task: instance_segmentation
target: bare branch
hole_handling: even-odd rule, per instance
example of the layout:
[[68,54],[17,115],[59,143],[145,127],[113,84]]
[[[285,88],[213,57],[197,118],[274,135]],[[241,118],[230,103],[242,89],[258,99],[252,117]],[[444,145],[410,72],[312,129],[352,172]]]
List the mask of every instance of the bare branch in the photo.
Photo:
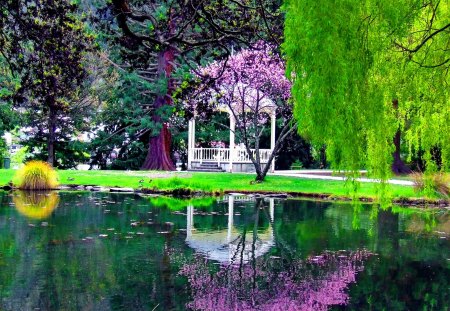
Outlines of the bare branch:
[[422,40],[422,42],[418,44],[415,48],[409,48],[395,41],[394,40],[394,44],[405,52],[414,53],[418,51],[431,39],[438,34],[444,31],[449,28],[450,28],[450,23],[435,31]]

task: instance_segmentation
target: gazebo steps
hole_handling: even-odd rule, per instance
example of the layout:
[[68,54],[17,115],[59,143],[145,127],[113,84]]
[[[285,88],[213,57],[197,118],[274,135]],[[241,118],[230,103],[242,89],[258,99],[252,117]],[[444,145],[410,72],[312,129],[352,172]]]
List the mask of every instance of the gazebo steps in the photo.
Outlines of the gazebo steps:
[[189,171],[206,172],[225,172],[225,170],[220,166],[216,163],[203,163],[198,166],[190,169],[189,170]]

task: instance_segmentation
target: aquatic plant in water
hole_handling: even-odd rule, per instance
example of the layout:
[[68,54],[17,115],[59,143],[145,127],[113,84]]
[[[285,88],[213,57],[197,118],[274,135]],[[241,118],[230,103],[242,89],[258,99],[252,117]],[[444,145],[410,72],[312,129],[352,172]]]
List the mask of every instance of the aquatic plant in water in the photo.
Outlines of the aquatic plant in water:
[[25,166],[18,170],[15,177],[16,183],[19,189],[26,190],[46,190],[55,189],[58,185],[58,177],[56,172],[51,165],[46,162],[40,161],[31,161],[27,163],[26,162]]

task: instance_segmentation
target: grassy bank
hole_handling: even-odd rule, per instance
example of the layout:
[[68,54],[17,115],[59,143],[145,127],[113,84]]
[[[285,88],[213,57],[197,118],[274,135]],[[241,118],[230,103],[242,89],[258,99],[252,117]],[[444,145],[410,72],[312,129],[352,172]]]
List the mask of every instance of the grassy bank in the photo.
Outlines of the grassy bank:
[[[168,190],[179,188],[211,192],[220,191],[228,192],[233,191],[238,192],[243,191],[260,192],[281,192],[315,194],[327,194],[341,197],[350,196],[350,188],[342,181],[321,180],[279,176],[268,176],[264,183],[253,184],[254,176],[250,174],[208,173],[174,172],[123,171],[84,171],[64,170],[58,172],[61,184],[94,185],[109,187],[126,187],[137,188],[142,187],[151,189]],[[390,193],[393,198],[412,198],[420,196],[410,186],[390,185]],[[371,198],[376,197],[376,183],[360,183],[359,196]],[[0,170],[0,185],[6,185],[9,181],[13,180],[14,170]]]

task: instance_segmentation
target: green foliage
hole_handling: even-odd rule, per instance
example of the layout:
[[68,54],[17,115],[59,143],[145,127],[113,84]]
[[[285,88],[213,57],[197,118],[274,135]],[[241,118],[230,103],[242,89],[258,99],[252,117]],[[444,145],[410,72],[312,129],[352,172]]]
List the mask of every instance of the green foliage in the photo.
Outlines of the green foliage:
[[[0,158],[4,157],[6,150],[6,144],[3,138],[5,131],[13,129],[16,124],[17,115],[12,108],[12,104],[11,96],[18,87],[18,79],[12,73],[7,60],[0,54]],[[3,165],[0,161],[0,167]]]
[[4,159],[7,155],[7,146],[5,141],[2,136],[1,138],[0,136],[0,168],[4,167],[3,166],[3,161]]
[[[76,168],[78,164],[88,162],[90,156],[88,152],[87,143],[77,140],[72,140],[69,134],[63,131],[64,135],[58,135],[60,140],[56,146],[55,151],[56,160],[54,166],[60,169],[72,169]],[[46,161],[48,157],[46,146],[46,141],[44,135],[37,134],[36,136],[21,140],[21,143],[27,147],[27,151],[20,156],[24,161],[37,160]]]
[[[448,1],[432,2],[425,4],[421,1],[407,0],[398,2],[365,0],[323,1],[304,1],[286,0],[284,7],[286,12],[284,49],[288,66],[288,76],[294,80],[293,95],[295,102],[295,116],[299,121],[299,132],[309,138],[317,146],[327,145],[327,158],[334,169],[350,169],[355,171],[366,167],[370,174],[384,180],[390,178],[393,147],[393,138],[397,130],[401,128],[411,155],[423,149],[427,169],[431,171],[436,169],[431,153],[432,148],[438,148],[441,152],[442,168],[447,170],[450,151],[450,127],[448,53],[448,29],[432,36],[433,30],[444,28],[449,23],[450,9]],[[398,111],[393,106],[393,100],[398,100]]]
[[[359,93],[359,88],[364,81],[364,73],[368,67],[365,62],[359,61],[364,51],[354,33],[359,23],[358,15],[353,12],[349,1],[338,2],[334,1],[306,1],[302,2],[294,1],[287,1],[286,6],[287,11],[285,32],[286,40],[284,48],[288,61],[288,76],[295,74],[293,90],[293,96],[296,101],[295,114],[301,123],[299,128],[306,137],[311,139],[314,144],[327,144],[327,149],[335,169],[343,167],[357,169],[363,165],[361,160],[363,151],[361,145],[360,125],[363,117],[361,109],[357,106],[363,94]],[[339,21],[330,22],[334,15],[342,17]],[[342,141],[353,142],[340,147]],[[360,62],[358,67],[352,65],[356,60]],[[333,120],[328,120],[331,115]],[[301,31],[297,27],[304,28]],[[320,117],[321,121],[317,122]]]
[[30,161],[23,167],[17,171],[14,177],[14,182],[19,189],[26,190],[48,190],[55,189],[58,185],[58,176],[56,172],[47,162],[39,161]]
[[417,192],[424,193],[428,197],[433,197],[440,196],[449,198],[450,194],[450,175],[441,172],[439,173],[432,173],[428,172],[424,173],[419,173],[417,172],[412,174],[414,183],[414,187]]
[[[151,99],[145,93],[153,89],[154,85],[142,79],[134,73],[129,73],[122,71],[113,71],[110,75],[110,80],[108,83],[112,86],[101,95],[102,104],[101,111],[94,117],[94,125],[96,132],[95,136],[88,146],[89,150],[92,155],[91,164],[96,165],[103,169],[107,169],[107,162],[109,159],[112,163],[110,168],[115,169],[139,169],[145,158],[149,135],[159,131],[158,126],[151,121]],[[117,158],[112,159],[111,155],[114,150],[118,150]],[[161,114],[166,113],[161,110]]]
[[11,157],[11,161],[13,164],[20,165],[24,163],[26,159],[28,152],[28,147],[23,147],[16,151],[16,153]]
[[[294,132],[286,138],[281,149],[278,154],[276,160],[276,170],[284,170],[291,169],[291,167],[296,166],[295,169],[299,169],[299,164],[301,168],[326,168],[322,165],[325,164],[320,156],[316,157],[316,150],[312,148],[311,144]],[[270,146],[270,132],[266,139],[268,145],[266,146]],[[281,130],[277,127],[276,131],[278,134]],[[323,155],[320,151],[317,155]]]
[[295,170],[299,170],[303,168],[303,162],[302,164],[301,160],[298,160],[298,159],[294,161],[291,166],[291,169]]
[[21,123],[30,129],[23,144],[38,148],[38,152],[56,166],[68,167],[55,161],[55,155],[68,153],[61,146],[70,146],[70,140],[81,131],[85,130],[91,110],[92,99],[89,93],[89,88],[93,83],[89,76],[95,69],[94,62],[88,63],[88,52],[91,48],[92,36],[86,33],[84,25],[76,14],[76,7],[67,0],[60,0],[40,5],[27,1],[8,1],[4,2],[0,13],[1,35],[0,50],[6,61],[0,61],[1,72],[10,71],[6,87],[0,90],[0,101],[11,103],[16,110],[20,110]]

